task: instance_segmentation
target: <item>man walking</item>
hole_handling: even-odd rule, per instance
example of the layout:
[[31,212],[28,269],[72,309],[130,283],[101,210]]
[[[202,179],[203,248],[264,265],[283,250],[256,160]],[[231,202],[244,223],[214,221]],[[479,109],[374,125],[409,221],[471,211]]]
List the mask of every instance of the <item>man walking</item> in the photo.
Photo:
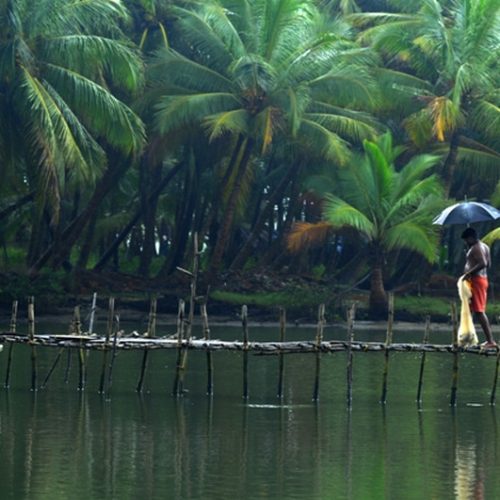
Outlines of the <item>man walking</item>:
[[468,248],[464,270],[464,278],[470,282],[472,291],[471,304],[471,309],[475,314],[481,326],[487,340],[480,346],[484,348],[489,348],[498,347],[493,337],[490,324],[485,312],[486,310],[488,282],[487,273],[487,269],[491,264],[490,250],[488,246],[479,239],[476,232],[473,228],[468,228],[462,233],[461,237],[466,243]]

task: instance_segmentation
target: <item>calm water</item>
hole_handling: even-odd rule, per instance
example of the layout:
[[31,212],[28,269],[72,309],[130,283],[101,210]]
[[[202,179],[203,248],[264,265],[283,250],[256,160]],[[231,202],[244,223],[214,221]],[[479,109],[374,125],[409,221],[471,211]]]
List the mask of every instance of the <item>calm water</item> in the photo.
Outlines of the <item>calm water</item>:
[[[281,406],[276,398],[277,358],[250,356],[250,398],[247,405],[242,399],[242,357],[235,353],[215,353],[215,396],[210,400],[205,396],[206,370],[204,353],[190,352],[185,397],[176,401],[171,395],[175,361],[175,352],[154,352],[149,366],[145,394],[140,398],[135,392],[141,357],[139,353],[121,352],[116,359],[111,396],[106,400],[96,394],[102,354],[91,353],[88,387],[84,393],[77,392],[77,364],[74,356],[69,384],[64,384],[65,354],[46,390],[30,393],[29,348],[16,345],[11,390],[0,389],[0,499],[242,499],[395,499],[500,498],[500,460],[499,411],[488,404],[496,360],[473,356],[461,356],[458,406],[454,411],[448,406],[451,377],[452,357],[448,355],[427,355],[423,406],[420,412],[414,401],[421,356],[410,353],[391,354],[387,406],[379,405],[384,355],[380,353],[357,354],[354,359],[354,399],[352,411],[345,410],[345,354],[323,355],[319,404],[311,404],[314,373],[314,355],[291,355],[286,358],[285,398]],[[57,351],[46,349],[40,356],[40,379],[44,378]],[[253,339],[277,339],[277,330],[270,328],[250,331]],[[289,329],[288,338],[313,338],[314,329]],[[241,337],[240,331],[213,329],[213,337],[232,339]],[[396,332],[395,341],[420,340],[422,333]],[[0,355],[0,380],[3,387],[7,348]],[[382,339],[383,333],[358,333],[356,338]],[[344,332],[326,331],[325,338],[344,336]],[[449,337],[435,333],[432,340],[447,342]]]

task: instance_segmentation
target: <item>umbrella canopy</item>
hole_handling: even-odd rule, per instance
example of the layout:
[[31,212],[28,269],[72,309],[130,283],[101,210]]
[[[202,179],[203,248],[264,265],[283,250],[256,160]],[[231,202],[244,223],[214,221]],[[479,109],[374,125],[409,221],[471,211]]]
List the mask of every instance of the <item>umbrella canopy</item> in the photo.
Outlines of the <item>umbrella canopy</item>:
[[458,203],[446,208],[433,220],[433,224],[441,225],[452,224],[468,224],[476,222],[491,221],[500,218],[500,210],[488,204],[479,202],[467,201]]

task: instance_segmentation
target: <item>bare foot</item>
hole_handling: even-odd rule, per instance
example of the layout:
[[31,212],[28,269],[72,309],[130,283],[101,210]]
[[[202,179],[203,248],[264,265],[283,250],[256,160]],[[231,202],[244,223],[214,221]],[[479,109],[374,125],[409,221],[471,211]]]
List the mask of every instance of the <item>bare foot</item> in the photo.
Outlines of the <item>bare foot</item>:
[[491,342],[485,341],[487,342],[484,342],[479,346],[483,349],[499,348],[498,347],[496,343],[497,342]]

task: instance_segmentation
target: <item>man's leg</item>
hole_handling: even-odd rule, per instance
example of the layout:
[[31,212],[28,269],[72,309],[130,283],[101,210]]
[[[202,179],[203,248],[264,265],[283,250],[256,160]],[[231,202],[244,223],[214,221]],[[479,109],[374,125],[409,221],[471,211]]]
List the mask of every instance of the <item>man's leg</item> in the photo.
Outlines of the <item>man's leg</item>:
[[485,313],[486,312],[476,312],[476,316],[482,328],[486,338],[487,342],[491,344],[496,344],[495,340],[493,338],[491,327],[488,318]]

